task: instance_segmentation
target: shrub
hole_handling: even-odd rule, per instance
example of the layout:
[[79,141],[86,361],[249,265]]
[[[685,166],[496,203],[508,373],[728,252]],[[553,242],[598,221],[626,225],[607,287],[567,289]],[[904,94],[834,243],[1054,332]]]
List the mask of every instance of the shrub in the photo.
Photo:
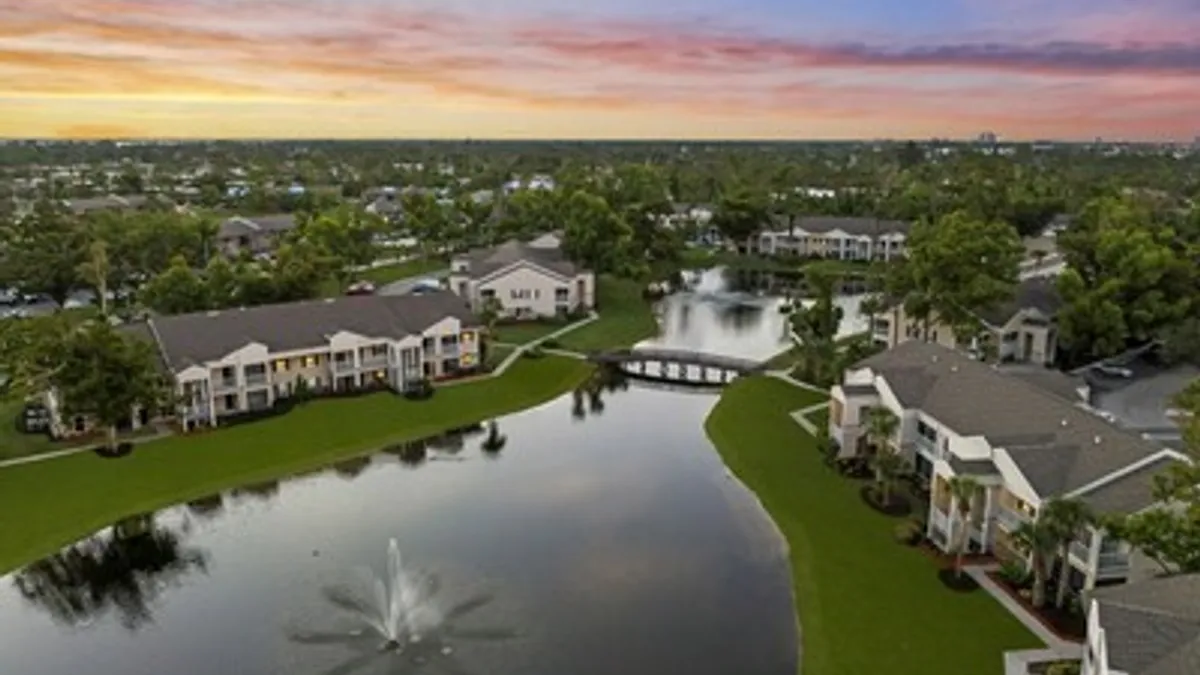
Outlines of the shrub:
[[920,540],[924,533],[924,528],[921,523],[915,520],[908,520],[897,525],[894,530],[894,536],[899,543],[911,546],[916,545]]
[[1051,664],[1046,671],[1046,675],[1080,675],[1081,671],[1081,662],[1075,661],[1061,661]]
[[557,339],[553,338],[549,338],[542,341],[538,346],[549,349],[556,349],[560,348],[561,344]]
[[1016,587],[1020,588],[1025,587],[1029,583],[1031,575],[1024,565],[1017,562],[1009,561],[1002,564],[999,571],[1000,576],[1009,583]]
[[426,377],[407,386],[404,391],[404,397],[413,400],[427,400],[433,396],[435,389],[431,381]]
[[540,345],[536,345],[526,350],[522,353],[525,358],[537,359],[545,357],[545,351]]
[[134,449],[133,443],[129,442],[119,442],[114,449],[107,446],[99,446],[92,451],[99,456],[105,458],[120,458],[130,455]]

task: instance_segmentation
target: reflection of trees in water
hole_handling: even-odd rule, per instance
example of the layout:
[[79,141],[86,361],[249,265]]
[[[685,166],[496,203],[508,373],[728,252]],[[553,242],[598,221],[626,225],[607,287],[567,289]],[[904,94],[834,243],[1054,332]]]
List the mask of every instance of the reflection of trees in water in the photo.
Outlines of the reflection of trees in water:
[[343,478],[350,479],[354,479],[364,472],[372,464],[372,458],[368,455],[355,457],[342,460],[332,465],[334,473]]
[[230,495],[236,497],[243,497],[269,501],[278,495],[281,485],[280,480],[270,480],[234,488],[228,492]]
[[93,536],[28,566],[14,576],[14,585],[25,599],[48,612],[56,621],[70,625],[85,625],[115,611],[122,625],[131,631],[153,621],[152,606],[164,590],[192,571],[207,571],[207,556],[201,549],[184,546],[181,535],[154,522],[152,514],[119,521],[106,533]]
[[380,452],[397,458],[403,466],[415,468],[425,463],[428,459],[431,451],[440,452],[452,455],[459,453],[465,446],[465,442],[469,438],[483,433],[484,427],[481,423],[469,426],[457,428],[437,436],[397,443],[384,448]]
[[383,453],[397,457],[400,463],[405,466],[411,468],[415,468],[426,462],[428,451],[426,438],[417,440],[394,444],[383,449]]
[[219,493],[206,497],[190,501],[185,505],[189,513],[198,518],[204,520],[210,520],[215,518],[221,514],[224,510],[225,506],[224,496]]
[[734,303],[723,307],[716,313],[719,322],[733,328],[737,332],[754,329],[760,324],[763,318],[763,308],[760,306],[742,303]]
[[431,449],[451,454],[456,454],[464,449],[466,440],[483,432],[483,424],[476,424],[450,430],[440,435],[426,439],[427,446]]
[[571,414],[573,418],[582,420],[589,415],[601,415],[605,409],[604,395],[608,393],[627,390],[629,386],[628,378],[622,370],[616,365],[605,365],[596,369],[588,380],[573,391],[573,402]]
[[493,458],[497,458],[508,440],[500,431],[498,422],[493,420],[488,426],[488,435],[481,444],[481,450],[486,457]]

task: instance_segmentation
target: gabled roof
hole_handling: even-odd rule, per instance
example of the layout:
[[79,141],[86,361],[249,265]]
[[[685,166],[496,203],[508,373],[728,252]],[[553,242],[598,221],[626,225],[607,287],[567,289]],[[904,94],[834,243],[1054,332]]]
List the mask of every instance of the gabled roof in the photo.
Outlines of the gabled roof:
[[1020,310],[1035,310],[1048,318],[1054,318],[1063,304],[1057,289],[1055,278],[1037,277],[1021,281],[1017,286],[1013,297],[1010,301],[1002,303],[984,312],[979,317],[992,326],[1003,326]]
[[297,223],[294,214],[276,214],[270,215],[245,217],[241,216],[232,216],[221,223],[218,233],[218,238],[232,238],[260,233],[275,233],[288,231],[294,229]]
[[1099,622],[1105,633],[1109,667],[1133,675],[1195,675],[1200,672],[1200,574],[1189,574],[1094,590],[1093,596],[1099,605]]
[[[272,353],[319,348],[328,344],[329,338],[340,331],[349,331],[363,336],[398,339],[408,335],[418,334],[444,318],[455,317],[471,326],[478,323],[463,300],[452,292],[445,291],[418,295],[390,296],[357,296],[150,318],[145,326],[157,340],[163,358],[169,369],[177,372],[191,366],[219,359],[252,343],[264,344]],[[130,330],[146,332],[139,327]]]
[[468,275],[476,279],[485,277],[501,269],[522,261],[529,262],[567,277],[573,277],[580,273],[579,268],[567,259],[560,248],[534,247],[516,240],[511,240],[494,248],[475,250],[458,259],[468,261]]
[[[940,345],[913,340],[861,361],[856,368],[868,368],[883,379],[905,408],[922,410],[962,436],[982,436],[995,448],[1004,448],[1037,493],[1043,498],[1056,497],[1078,490],[1165,451],[1136,434],[1114,426],[1066,398]],[[1144,481],[1146,475],[1136,472],[1106,485],[1110,491],[1117,490],[1117,483]],[[1131,493],[1118,497],[1102,496],[1099,502],[1126,503],[1136,501]],[[1149,476],[1166,469],[1170,462],[1155,466]],[[1122,488],[1137,493],[1139,485],[1128,485]],[[1138,497],[1149,503],[1148,489]]]

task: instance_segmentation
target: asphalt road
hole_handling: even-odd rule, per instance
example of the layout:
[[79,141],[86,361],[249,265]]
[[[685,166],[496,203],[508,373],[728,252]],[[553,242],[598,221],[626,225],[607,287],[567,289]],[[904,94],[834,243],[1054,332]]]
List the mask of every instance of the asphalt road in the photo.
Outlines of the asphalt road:
[[404,295],[409,293],[420,283],[426,280],[432,279],[443,280],[449,276],[450,270],[446,269],[406,278],[389,283],[377,289],[377,293],[381,295]]

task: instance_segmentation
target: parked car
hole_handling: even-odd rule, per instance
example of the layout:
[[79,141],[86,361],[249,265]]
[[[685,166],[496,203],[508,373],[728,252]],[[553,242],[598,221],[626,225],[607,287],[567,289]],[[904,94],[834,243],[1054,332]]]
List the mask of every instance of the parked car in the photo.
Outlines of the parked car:
[[350,285],[345,294],[351,296],[370,295],[374,295],[376,291],[376,288],[374,284],[368,281],[360,281]]
[[1133,377],[1133,372],[1131,369],[1119,366],[1103,364],[1093,366],[1093,370],[1100,374],[1108,377],[1129,379]]

